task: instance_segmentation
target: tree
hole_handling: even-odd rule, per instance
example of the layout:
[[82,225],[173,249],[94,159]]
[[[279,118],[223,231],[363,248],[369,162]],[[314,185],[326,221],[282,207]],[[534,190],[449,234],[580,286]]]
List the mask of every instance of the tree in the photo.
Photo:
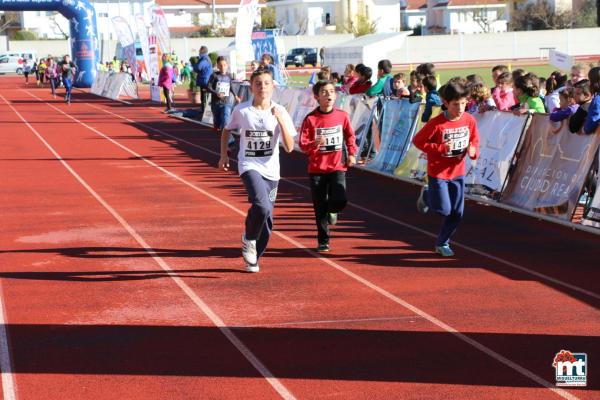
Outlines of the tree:
[[480,9],[471,12],[472,18],[482,29],[486,33],[491,32],[493,24],[498,21],[503,20],[503,16],[504,14],[503,10],[497,11],[495,18],[488,18],[488,9]]
[[28,30],[20,30],[15,33],[14,40],[37,40],[38,38],[36,33]]
[[370,21],[364,14],[360,13],[356,15],[355,20],[349,19],[346,23],[341,29],[337,29],[342,33],[346,32],[351,33],[356,37],[376,33],[377,31],[377,21]]
[[0,16],[0,33],[11,27],[14,23],[18,22],[18,14],[14,12],[5,12],[4,14]]
[[513,12],[510,24],[511,30],[536,30],[563,29],[572,28],[574,19],[573,13],[568,11],[562,12],[557,12],[545,1],[536,1],[538,2],[528,3],[523,7]]
[[587,28],[599,26],[597,23],[597,7],[596,0],[586,0],[582,5],[581,10],[574,14],[574,28]]
[[274,8],[272,7],[268,7],[268,6],[261,9],[261,23],[260,28],[263,29],[273,29],[277,27],[276,20],[276,13]]
[[54,27],[56,33],[56,30],[58,30],[65,40],[69,38],[69,34],[64,31],[56,20],[56,18],[59,14],[55,12],[51,14],[51,15],[49,18]]

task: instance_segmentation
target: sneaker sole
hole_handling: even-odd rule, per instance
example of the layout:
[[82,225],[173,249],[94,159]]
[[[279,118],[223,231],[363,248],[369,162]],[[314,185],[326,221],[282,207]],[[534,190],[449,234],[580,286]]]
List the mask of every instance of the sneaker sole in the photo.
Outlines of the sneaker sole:
[[247,265],[246,267],[246,271],[249,273],[256,273],[260,271],[260,269],[258,265]]

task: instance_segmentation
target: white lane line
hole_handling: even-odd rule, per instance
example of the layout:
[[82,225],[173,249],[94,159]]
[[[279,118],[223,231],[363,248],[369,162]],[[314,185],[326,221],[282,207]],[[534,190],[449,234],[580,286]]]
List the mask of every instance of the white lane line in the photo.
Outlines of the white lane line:
[[259,327],[288,326],[309,325],[331,324],[348,323],[353,323],[376,322],[394,321],[413,320],[418,320],[422,319],[418,316],[407,316],[403,317],[392,317],[370,318],[345,319],[329,320],[322,320],[287,322],[278,323],[258,324],[249,325],[243,326],[248,328]]
[[[594,298],[600,300],[600,294],[591,291],[536,271],[472,247],[453,240],[453,245],[492,260],[509,267],[529,274],[544,280]],[[205,147],[178,137],[170,134],[161,130],[133,120],[103,109],[95,105],[87,104],[90,107],[92,107],[136,125],[140,126],[194,147],[220,157],[219,153]],[[369,209],[352,202],[348,202],[348,205],[367,213],[417,232],[432,238],[437,238],[437,234],[431,232],[410,224]],[[282,180],[296,186],[304,189],[310,192],[310,187],[282,177]]]
[[6,400],[16,400],[17,398],[16,388],[13,375],[13,366],[10,351],[8,333],[6,328],[7,322],[5,307],[2,294],[3,294],[2,285],[0,281],[0,365],[3,399]]
[[[174,271],[119,213],[98,194],[56,151],[28,121],[1,95],[0,96],[38,138],[86,190],[115,218],[136,241],[157,263],[192,301],[212,322],[222,333],[244,356],[278,393],[282,398],[292,400],[296,398],[293,395],[252,352],[232,331],[223,321],[181,278],[174,275]],[[48,103],[45,103],[66,115],[68,115]],[[84,124],[74,119],[77,123]]]
[[[533,381],[546,388],[563,398],[572,400],[579,399],[572,394],[562,389],[556,387],[551,383],[532,372],[466,335],[408,302],[378,286],[370,281],[329,259],[322,257],[317,253],[306,247],[294,239],[278,231],[272,232],[289,243],[302,250],[322,262],[327,264],[392,301],[404,307],[442,329],[448,332],[487,355]],[[161,171],[187,186],[212,199],[243,217],[246,213],[225,201],[151,161],[94,128],[80,121],[41,99],[29,94],[90,130],[105,138],[127,152]],[[134,124],[142,125],[134,121],[110,112],[106,112]],[[146,126],[146,128],[156,129]]]

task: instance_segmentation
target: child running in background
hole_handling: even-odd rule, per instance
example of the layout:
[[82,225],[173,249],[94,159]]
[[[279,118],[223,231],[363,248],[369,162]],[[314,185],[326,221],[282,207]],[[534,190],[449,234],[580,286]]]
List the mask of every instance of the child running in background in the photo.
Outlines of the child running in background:
[[38,67],[38,86],[43,86],[45,81],[46,71],[47,67],[46,60],[44,59],[40,59],[40,60],[37,67]]
[[405,83],[405,74],[401,72],[393,75],[393,87],[394,91],[393,96],[401,98],[410,98],[410,92],[407,87]]
[[23,69],[23,73],[25,78],[25,82],[28,86],[29,80],[29,74],[30,74],[32,69],[31,66],[30,64],[29,66],[27,59],[24,60]]
[[462,218],[464,210],[464,192],[465,154],[472,159],[477,159],[479,152],[479,137],[476,122],[473,116],[465,112],[469,92],[463,82],[451,80],[441,90],[441,94],[446,110],[426,124],[413,139],[413,144],[427,155],[428,185],[423,187],[417,202],[417,209],[422,213],[427,213],[430,208],[445,218],[441,230],[436,241],[434,251],[444,257],[450,257],[454,255],[449,243]]
[[422,116],[422,122],[428,122],[432,114],[433,106],[442,106],[442,100],[437,90],[437,81],[435,77],[431,75],[429,75],[422,79],[422,85],[425,90],[426,94],[425,103],[425,107]]
[[[227,59],[223,56],[217,57],[217,68],[210,77],[208,83],[208,90],[211,94],[211,110],[213,114],[213,127],[220,134],[230,121],[233,107],[239,100],[232,88],[233,77],[227,72],[228,66]],[[230,134],[228,145],[230,146],[235,143],[235,139]]]
[[58,81],[59,75],[58,66],[53,58],[48,58],[48,62],[46,70],[46,77],[51,86],[51,92],[54,98],[56,98],[56,89],[58,85]]
[[292,120],[285,108],[271,100],[274,88],[273,76],[268,69],[259,68],[251,74],[250,83],[253,99],[238,105],[233,111],[230,123],[224,129],[221,136],[221,156],[217,167],[227,171],[230,167],[228,155],[229,134],[231,130],[240,129],[240,146],[238,156],[238,170],[248,194],[248,199],[251,204],[245,220],[245,232],[242,236],[242,256],[246,263],[246,271],[254,273],[259,271],[259,260],[266,249],[273,226],[273,208],[276,200],[278,183],[280,179],[279,148],[280,138],[286,153],[294,150],[294,138],[297,134]]
[[174,82],[173,75],[173,69],[167,54],[163,54],[162,59],[163,65],[159,73],[158,82],[158,86],[162,87],[166,102],[166,112],[172,111],[173,101],[172,94],[172,90]]
[[74,63],[70,59],[70,55],[65,55],[62,62],[59,67],[59,71],[61,72],[63,84],[66,90],[65,95],[65,102],[70,105],[71,103],[71,94],[72,90],[73,82],[76,72],[76,67]]
[[555,122],[559,122],[563,120],[567,119],[576,112],[579,106],[576,101],[574,95],[574,88],[566,88],[559,93],[559,107],[554,108],[551,113],[549,117],[551,121]]
[[515,94],[519,100],[519,107],[513,111],[515,115],[519,115],[527,113],[546,113],[545,108],[543,103],[539,96],[538,78],[532,74],[528,74],[523,76],[518,77],[515,82]]
[[[320,106],[306,116],[302,125],[299,142],[300,148],[309,156],[308,169],[310,180],[313,205],[316,219],[318,244],[317,252],[328,252],[330,248],[330,237],[329,226],[337,223],[337,214],[344,209],[347,203],[345,170],[356,163],[357,147],[355,141],[355,135],[346,112],[335,108],[336,93],[334,85],[327,81],[319,81],[313,87],[313,93]],[[348,154],[348,160],[344,163],[342,151],[345,144]]]

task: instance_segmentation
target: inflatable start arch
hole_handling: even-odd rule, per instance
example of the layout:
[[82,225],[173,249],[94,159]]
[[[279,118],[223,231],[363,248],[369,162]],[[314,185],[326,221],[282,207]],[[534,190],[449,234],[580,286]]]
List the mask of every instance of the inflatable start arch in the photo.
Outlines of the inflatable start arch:
[[[0,10],[11,11],[57,11],[70,21],[70,32],[71,56],[73,61],[77,67],[77,72],[74,84],[77,87],[91,87],[96,75],[97,60],[99,59],[99,49],[97,37],[97,30],[95,8],[86,0],[0,0]],[[40,58],[46,56],[39,54]]]

